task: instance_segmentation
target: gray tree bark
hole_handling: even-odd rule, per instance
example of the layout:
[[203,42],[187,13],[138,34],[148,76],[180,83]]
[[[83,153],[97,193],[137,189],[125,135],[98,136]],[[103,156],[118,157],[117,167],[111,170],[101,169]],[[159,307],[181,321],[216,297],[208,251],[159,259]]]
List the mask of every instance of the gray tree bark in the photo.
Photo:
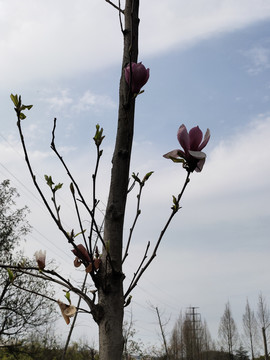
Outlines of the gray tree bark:
[[262,334],[265,356],[265,360],[269,360],[268,349],[267,339],[266,332],[267,329],[270,325],[270,314],[269,309],[262,294],[262,293],[259,294],[258,307],[258,317],[260,325],[262,330]]
[[137,62],[138,50],[138,29],[139,21],[138,16],[139,4],[139,0],[126,0],[124,14],[125,24],[122,30],[124,38],[124,45],[122,67],[122,73],[120,82],[119,99],[118,124],[116,140],[112,163],[111,179],[109,195],[105,216],[104,231],[104,242],[107,246],[103,248],[102,255],[102,265],[98,277],[98,301],[100,309],[100,315],[98,320],[99,332],[99,360],[120,360],[122,355],[124,342],[122,332],[124,308],[123,282],[124,278],[122,271],[122,252],[123,228],[129,176],[131,151],[133,138],[135,99],[129,88],[124,76],[124,68],[131,62]]

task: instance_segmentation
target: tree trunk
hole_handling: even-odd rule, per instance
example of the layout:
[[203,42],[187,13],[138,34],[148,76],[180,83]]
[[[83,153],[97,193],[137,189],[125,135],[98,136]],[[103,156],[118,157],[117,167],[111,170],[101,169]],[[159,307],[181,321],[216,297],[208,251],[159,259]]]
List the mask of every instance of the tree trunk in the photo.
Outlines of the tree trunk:
[[135,99],[129,89],[129,85],[125,82],[124,69],[130,62],[137,62],[138,50],[138,29],[139,21],[138,16],[139,4],[139,0],[126,0],[124,15],[125,21],[125,28],[123,29],[124,41],[124,45],[121,80],[120,79],[119,101],[118,126],[115,147],[112,162],[111,183],[105,217],[104,232],[104,242],[106,245],[102,252],[102,265],[99,272],[98,285],[98,299],[101,312],[101,316],[98,322],[99,328],[99,360],[121,360],[124,342],[122,332],[124,308],[123,284],[124,276],[122,272],[122,247],[123,229],[129,174],[130,161],[133,137],[134,119]]
[[266,360],[270,359],[269,358],[268,354],[267,341],[266,336],[266,332],[264,327],[262,327],[263,343],[264,343],[265,359]]

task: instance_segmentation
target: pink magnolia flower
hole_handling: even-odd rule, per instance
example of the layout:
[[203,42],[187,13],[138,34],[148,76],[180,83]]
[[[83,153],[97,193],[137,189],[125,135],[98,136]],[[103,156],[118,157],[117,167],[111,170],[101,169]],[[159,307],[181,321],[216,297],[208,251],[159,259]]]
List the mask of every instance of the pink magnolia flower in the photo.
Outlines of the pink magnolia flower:
[[145,66],[140,62],[141,63],[137,63],[131,62],[131,67],[132,71],[130,71],[130,64],[127,65],[124,70],[125,72],[125,78],[126,82],[130,85],[130,79],[131,81],[131,89],[132,93],[138,94],[139,93],[141,88],[146,84],[149,78],[150,73],[149,75],[150,70],[145,68]]
[[184,150],[178,149],[171,151],[163,156],[176,162],[182,162],[184,167],[190,172],[196,171],[199,172],[201,171],[204,165],[206,157],[205,153],[201,151],[207,144],[210,138],[210,131],[208,128],[203,139],[203,134],[198,125],[188,132],[184,124],[182,124],[179,128],[177,135],[178,140],[183,149]]
[[83,261],[88,262],[90,262],[90,257],[85,247],[83,246],[85,245],[80,244],[78,246],[77,244],[77,249],[73,249],[72,251],[74,255]]
[[36,251],[35,254],[34,253],[36,259],[39,270],[44,270],[44,269],[46,265],[46,251],[38,250],[40,251]]

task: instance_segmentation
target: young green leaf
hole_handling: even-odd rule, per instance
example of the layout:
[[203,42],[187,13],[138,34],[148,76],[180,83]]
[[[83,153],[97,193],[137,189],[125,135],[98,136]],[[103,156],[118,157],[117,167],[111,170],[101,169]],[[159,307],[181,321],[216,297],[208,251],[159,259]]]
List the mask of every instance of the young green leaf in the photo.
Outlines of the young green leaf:
[[58,184],[54,187],[53,191],[56,191],[62,188],[63,184],[64,183],[60,183]]
[[16,107],[17,107],[19,103],[18,97],[17,93],[16,95],[11,94],[10,97],[15,106]]
[[68,300],[69,304],[71,304],[70,292],[67,291],[65,294],[66,299]]
[[52,189],[52,185],[54,185],[54,181],[53,183],[52,178],[51,176],[44,175],[47,185]]
[[15,277],[11,269],[7,268],[7,270],[9,277],[9,281],[12,283],[13,282]]
[[22,120],[24,120],[26,118],[25,114],[24,114],[20,112],[19,114],[19,118]]
[[151,171],[147,173],[144,177],[142,181],[142,183],[145,183],[150,177],[150,176],[155,172]]

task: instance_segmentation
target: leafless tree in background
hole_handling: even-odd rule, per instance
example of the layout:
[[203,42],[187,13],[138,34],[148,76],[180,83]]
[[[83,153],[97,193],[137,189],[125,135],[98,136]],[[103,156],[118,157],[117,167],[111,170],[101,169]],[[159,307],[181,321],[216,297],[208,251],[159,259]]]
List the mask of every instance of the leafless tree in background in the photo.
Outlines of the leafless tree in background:
[[258,310],[257,312],[259,324],[261,328],[263,341],[264,351],[265,360],[269,360],[268,348],[267,339],[267,334],[270,323],[270,314],[269,309],[263,296],[261,292],[259,295],[258,302]]
[[248,343],[251,355],[252,360],[256,359],[255,358],[254,351],[255,353],[255,346],[257,342],[258,338],[258,323],[255,314],[253,310],[251,310],[249,303],[247,298],[245,312],[243,315],[243,324],[244,336]]
[[170,360],[207,360],[208,358],[209,351],[213,349],[211,337],[210,333],[208,329],[206,321],[201,322],[200,314],[196,312],[194,307],[190,307],[186,312],[184,316],[181,312],[177,321],[173,329],[170,341]]
[[231,360],[234,358],[233,354],[238,343],[239,336],[235,321],[233,320],[230,304],[228,301],[225,306],[224,314],[221,318],[218,333],[220,341],[220,342],[228,353]]

